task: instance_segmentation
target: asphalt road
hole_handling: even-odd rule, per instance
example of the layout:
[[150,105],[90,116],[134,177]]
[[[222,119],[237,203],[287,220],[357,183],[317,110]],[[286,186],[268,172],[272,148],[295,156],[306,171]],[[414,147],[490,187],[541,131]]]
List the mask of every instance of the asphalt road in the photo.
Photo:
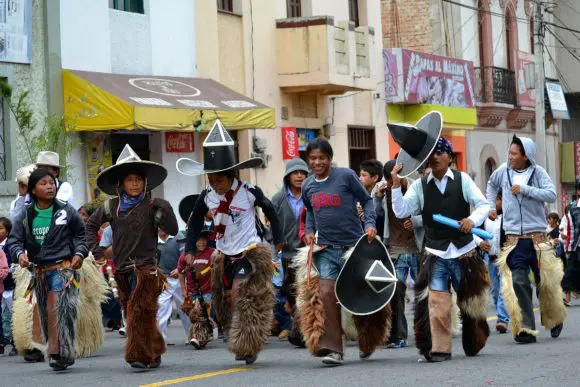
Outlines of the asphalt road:
[[[479,356],[469,359],[463,354],[460,339],[453,339],[453,361],[436,364],[422,362],[414,347],[402,349],[379,349],[368,362],[358,360],[358,349],[352,342],[347,345],[345,365],[335,368],[324,368],[318,359],[313,358],[303,349],[291,348],[289,344],[272,338],[254,366],[248,367],[235,361],[221,340],[210,343],[207,350],[199,351],[184,344],[183,330],[179,321],[174,320],[169,330],[170,341],[177,344],[169,347],[160,369],[136,373],[124,362],[122,354],[125,339],[112,332],[107,332],[105,345],[96,355],[88,359],[81,359],[69,370],[59,373],[52,371],[46,363],[26,364],[21,357],[0,356],[0,386],[137,386],[141,385],[216,386],[232,385],[239,386],[294,386],[299,385],[348,386],[352,385],[377,386],[395,385],[422,386],[478,386],[495,385],[524,386],[579,386],[577,362],[580,344],[580,301],[575,301],[576,305],[568,309],[569,315],[560,339],[551,339],[548,331],[542,329],[537,344],[525,345],[516,344],[509,335],[503,335],[493,332],[486,346]],[[491,308],[489,322],[492,329],[496,326]]]

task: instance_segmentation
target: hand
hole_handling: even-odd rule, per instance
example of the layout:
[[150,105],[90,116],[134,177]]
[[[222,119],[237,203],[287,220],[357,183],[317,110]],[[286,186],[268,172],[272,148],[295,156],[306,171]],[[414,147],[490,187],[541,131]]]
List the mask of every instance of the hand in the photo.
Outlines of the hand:
[[275,245],[276,251],[280,251],[283,250],[286,245],[286,243],[280,243]]
[[413,224],[411,220],[412,219],[406,219],[403,223],[404,228],[409,231],[412,231],[413,229]]
[[29,266],[29,261],[26,253],[23,253],[19,255],[19,263],[22,268],[25,268]]
[[382,198],[385,194],[386,189],[388,188],[388,184],[386,181],[382,181],[379,185],[377,190],[375,194],[378,197]]
[[368,227],[366,230],[367,235],[368,239],[368,242],[371,243],[373,239],[375,239],[377,232],[376,228],[372,227]]
[[73,270],[77,270],[81,268],[83,262],[82,258],[78,255],[74,255],[71,261],[71,267]]
[[182,289],[182,295],[185,300],[188,296],[188,294],[187,289]]
[[187,266],[191,267],[193,264],[193,255],[188,253],[189,254],[186,254],[184,258]]
[[496,220],[497,218],[497,211],[495,210],[491,210],[488,215],[489,219],[492,220]]
[[310,245],[315,243],[315,235],[312,233],[307,233],[304,237],[304,241],[305,245],[310,246]]
[[396,164],[391,173],[391,177],[393,182],[392,188],[399,188],[401,185],[401,180],[399,176],[398,177],[398,172],[399,172],[403,169],[403,165],[401,164]]
[[485,240],[481,242],[479,246],[482,251],[489,252],[490,248],[491,250],[491,244],[487,241]]
[[460,220],[460,231],[465,233],[469,233],[474,226],[474,222],[471,220],[467,218]]
[[512,194],[516,195],[521,193],[520,185],[516,184],[514,184],[511,189],[512,193]]
[[178,271],[177,269],[173,269],[175,270],[171,271],[170,276],[170,278],[178,278]]

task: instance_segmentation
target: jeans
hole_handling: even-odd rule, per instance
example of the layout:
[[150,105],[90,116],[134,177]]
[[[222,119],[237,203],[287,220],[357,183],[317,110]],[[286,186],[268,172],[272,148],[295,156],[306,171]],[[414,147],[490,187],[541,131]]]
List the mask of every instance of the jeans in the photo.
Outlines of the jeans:
[[343,265],[342,257],[348,248],[340,248],[328,247],[315,254],[314,259],[314,263],[321,279],[336,280],[338,276]]
[[498,319],[497,321],[503,323],[508,324],[510,319],[509,320],[509,315],[506,309],[501,291],[502,282],[501,281],[502,277],[499,271],[498,265],[490,261],[488,267],[491,285],[491,292],[494,302]]
[[51,270],[44,273],[48,287],[48,291],[62,291],[65,287],[65,282],[63,274],[57,269]]
[[5,290],[2,294],[1,314],[2,320],[2,331],[4,339],[4,343],[8,344],[12,342],[12,316],[13,296],[14,290]]
[[398,280],[405,282],[409,274],[414,282],[416,282],[418,274],[418,254],[400,254],[394,263],[395,266],[396,276]]
[[449,291],[449,281],[451,281],[453,288],[457,291],[461,283],[462,275],[462,270],[459,258],[443,259],[438,257],[433,265],[432,274],[429,285],[431,290],[438,291]]
[[286,311],[284,307],[286,300],[284,296],[278,294],[277,299],[277,303],[274,310],[275,317],[278,323],[280,331],[288,330],[289,332],[292,327],[292,320]]
[[416,282],[418,267],[418,256],[415,254],[400,254],[394,262],[396,274],[398,280],[396,290],[393,298],[391,301],[391,307],[394,313],[390,336],[390,342],[394,343],[403,340],[407,340],[408,336],[408,323],[405,314],[405,297],[406,289],[405,280],[410,273],[412,280]]

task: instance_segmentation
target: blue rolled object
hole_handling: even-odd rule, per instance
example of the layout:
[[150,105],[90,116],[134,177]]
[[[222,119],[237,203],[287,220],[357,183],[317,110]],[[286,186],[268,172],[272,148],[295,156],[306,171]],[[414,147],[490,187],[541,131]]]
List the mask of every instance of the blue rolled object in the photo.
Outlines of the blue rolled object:
[[[432,219],[436,222],[460,230],[460,225],[459,221],[449,218],[439,214],[434,214]],[[470,233],[479,237],[486,240],[492,240],[493,236],[491,233],[479,228],[473,228],[471,229]]]

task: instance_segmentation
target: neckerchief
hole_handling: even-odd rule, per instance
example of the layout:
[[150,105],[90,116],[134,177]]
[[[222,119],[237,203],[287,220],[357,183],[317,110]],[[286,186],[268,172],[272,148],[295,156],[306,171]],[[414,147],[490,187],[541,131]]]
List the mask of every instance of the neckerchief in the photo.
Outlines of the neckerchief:
[[136,196],[129,196],[126,192],[122,192],[120,196],[120,208],[119,208],[121,212],[126,212],[128,211],[140,203],[145,197],[145,193],[143,191],[140,195]]
[[214,231],[216,240],[223,239],[229,218],[230,214],[230,206],[232,202],[235,195],[239,189],[241,185],[237,179],[235,179],[229,191],[225,194],[223,199],[220,202],[214,215]]

